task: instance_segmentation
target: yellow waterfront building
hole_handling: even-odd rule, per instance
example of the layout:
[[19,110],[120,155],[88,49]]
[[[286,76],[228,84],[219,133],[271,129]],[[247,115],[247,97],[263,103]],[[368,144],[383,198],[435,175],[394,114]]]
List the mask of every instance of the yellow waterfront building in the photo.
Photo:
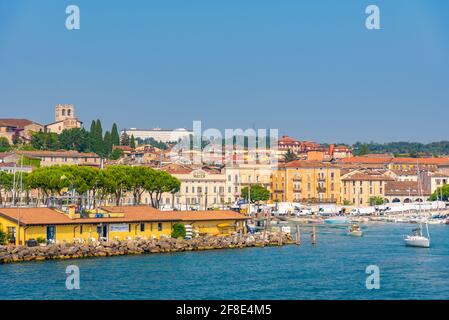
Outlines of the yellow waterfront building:
[[93,242],[103,240],[129,240],[139,238],[147,239],[165,237],[170,237],[175,222],[191,226],[193,234],[202,235],[206,234],[213,235],[222,235],[242,230],[246,217],[233,211],[166,211],[162,212],[147,206],[107,207],[100,208],[94,212],[81,214],[76,212],[75,206],[71,206],[66,213],[60,210],[49,208],[0,208],[0,231],[6,232],[9,243],[22,244],[31,239],[44,239],[47,243],[76,242]]
[[341,199],[343,203],[361,206],[371,206],[370,199],[376,197],[384,199],[385,195],[386,184],[395,180],[391,171],[382,169],[374,170],[360,169],[362,170],[354,170],[342,175],[341,180]]
[[272,202],[291,202],[322,203],[326,202],[333,203],[340,203],[340,168],[332,163],[326,162],[303,160],[297,160],[279,166],[273,173],[272,178]]

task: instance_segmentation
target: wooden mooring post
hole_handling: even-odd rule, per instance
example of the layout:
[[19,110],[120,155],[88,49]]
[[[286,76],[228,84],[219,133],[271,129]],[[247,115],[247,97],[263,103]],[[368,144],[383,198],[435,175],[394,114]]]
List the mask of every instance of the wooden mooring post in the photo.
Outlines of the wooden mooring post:
[[316,227],[315,226],[313,227],[312,228],[311,241],[312,245],[316,245],[317,241],[316,231]]
[[301,244],[300,233],[300,227],[298,223],[296,226],[296,245],[300,245]]

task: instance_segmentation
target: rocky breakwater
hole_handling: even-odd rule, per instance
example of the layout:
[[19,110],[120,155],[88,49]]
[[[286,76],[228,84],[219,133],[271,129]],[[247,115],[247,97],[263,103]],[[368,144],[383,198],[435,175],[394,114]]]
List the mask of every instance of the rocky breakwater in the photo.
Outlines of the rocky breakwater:
[[172,252],[193,251],[240,248],[251,247],[276,246],[294,243],[293,242],[291,235],[283,233],[267,233],[264,238],[262,234],[239,236],[218,237],[212,236],[208,236],[200,237],[188,240],[169,238],[164,238],[152,240],[146,240],[142,239],[138,240],[102,242],[98,242],[86,244],[70,243],[62,243],[43,246],[32,247],[8,245],[9,246],[0,246],[0,263],[9,263],[27,261],[38,261],[56,259],[73,259],[91,257],[102,257],[135,254],[142,254]]

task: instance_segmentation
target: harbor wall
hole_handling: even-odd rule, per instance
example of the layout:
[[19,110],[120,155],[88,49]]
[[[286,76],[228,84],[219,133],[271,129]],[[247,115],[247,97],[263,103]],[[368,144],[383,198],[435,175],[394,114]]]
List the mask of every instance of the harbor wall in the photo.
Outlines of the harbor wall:
[[274,246],[294,244],[291,234],[267,232],[264,239],[263,234],[250,235],[222,236],[207,236],[199,237],[188,240],[183,239],[165,238],[146,240],[140,240],[97,242],[87,244],[63,243],[32,247],[11,245],[5,246],[0,246],[0,263],[10,263],[28,261],[38,261],[58,259],[75,259],[93,257],[103,257],[136,254],[143,254],[173,252],[193,251],[255,247]]

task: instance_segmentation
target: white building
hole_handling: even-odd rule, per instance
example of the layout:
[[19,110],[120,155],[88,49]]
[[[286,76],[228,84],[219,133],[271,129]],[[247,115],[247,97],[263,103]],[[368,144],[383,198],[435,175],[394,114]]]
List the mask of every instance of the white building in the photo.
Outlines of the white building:
[[134,136],[135,139],[139,138],[143,140],[147,139],[152,138],[157,141],[160,141],[165,143],[170,142],[176,142],[183,138],[193,134],[193,132],[183,128],[173,129],[174,130],[168,129],[155,128],[151,129],[143,129],[131,128],[122,130],[121,135],[125,132],[130,136]]

